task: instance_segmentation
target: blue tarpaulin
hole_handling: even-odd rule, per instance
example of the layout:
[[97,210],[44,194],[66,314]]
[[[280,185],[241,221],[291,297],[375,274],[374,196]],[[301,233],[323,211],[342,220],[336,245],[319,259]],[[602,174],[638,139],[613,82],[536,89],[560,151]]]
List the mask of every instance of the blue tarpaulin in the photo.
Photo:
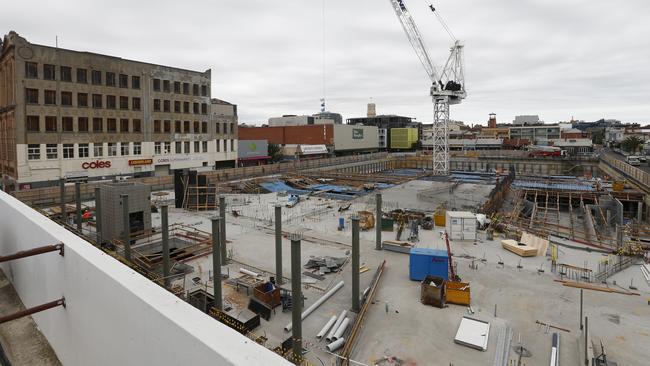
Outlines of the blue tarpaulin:
[[591,186],[582,184],[571,184],[553,183],[549,183],[526,181],[515,181],[513,184],[514,187],[519,188],[539,189],[562,190],[585,191],[592,192],[590,191],[595,191],[595,188]]

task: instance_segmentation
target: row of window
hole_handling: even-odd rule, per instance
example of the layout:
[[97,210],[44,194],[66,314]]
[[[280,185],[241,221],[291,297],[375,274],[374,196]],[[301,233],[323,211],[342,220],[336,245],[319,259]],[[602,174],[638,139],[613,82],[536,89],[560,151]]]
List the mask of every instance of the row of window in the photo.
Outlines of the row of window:
[[[180,113],[191,114],[189,113],[208,115],[208,103],[198,103],[196,102],[192,103],[192,109],[190,112],[190,102],[173,101],[174,105],[173,112],[176,113]],[[170,100],[153,99],[153,112],[171,112],[172,110],[171,105],[172,101]]]
[[[43,149],[41,144],[28,144],[27,151],[28,160],[37,160],[46,159],[51,160],[58,159],[60,153],[63,159],[88,158],[98,158],[122,156],[138,156],[142,155],[142,142],[123,142],[121,143],[102,143],[56,144],[45,144]],[[188,141],[178,141],[173,144],[170,142],[154,142],[154,155],[177,154],[208,153],[208,141],[195,141],[192,143]],[[221,152],[234,151],[235,147],[235,140],[216,140],[216,151]]]
[[[76,93],[76,107],[92,107],[98,109],[104,108],[109,109],[117,109],[128,110],[141,111],[141,97],[131,97],[129,102],[129,96],[120,96],[96,94],[91,94],[89,99],[89,93]],[[57,92],[54,90],[43,90],[43,97],[44,105],[50,105],[73,106],[73,93],[68,91],[61,91],[57,101]],[[39,89],[25,88],[25,100],[27,104],[39,104]]]
[[[116,156],[137,156],[142,155],[142,142],[136,142],[130,143],[126,142],[121,143],[93,144],[84,143],[76,144],[62,144],[61,149],[62,159],[87,158],[92,157],[99,158],[104,157],[104,150],[109,157]],[[27,152],[28,160],[41,160],[41,144],[29,144]],[[58,159],[59,155],[59,145],[55,144],[45,144],[45,159]],[[104,148],[106,144],[106,151]]]
[[[117,74],[113,72],[104,72],[97,70],[90,70],[90,80],[92,85],[102,85],[115,87],[119,85],[120,88],[129,88],[129,76],[125,74]],[[48,64],[42,64],[42,74],[44,80],[58,80],[66,82],[72,82],[72,68],[68,66],[59,66],[59,71],[57,76],[56,65]],[[31,79],[38,79],[39,75],[38,64],[35,62],[25,62],[25,77]],[[88,70],[84,68],[76,68],[76,83],[88,84]],[[140,76],[131,76],[131,89],[140,89]]]
[[[103,72],[99,70],[90,70],[90,83],[94,85],[103,85],[112,87],[129,88],[129,75],[107,71]],[[52,64],[42,64],[42,74],[44,80],[58,80],[66,82],[72,82],[72,67],[68,66],[60,66],[57,75],[57,66]],[[208,89],[207,85],[192,84],[185,82],[173,81],[173,91],[177,94],[181,94],[190,95],[190,85],[192,88],[192,95],[205,97],[209,95]],[[154,91],[172,92],[172,81],[155,78],[152,81],[152,87]],[[25,78],[32,79],[39,79],[39,72],[38,63],[34,62],[25,62]],[[75,68],[76,83],[88,84],[88,69],[82,68]],[[141,81],[140,76],[130,76],[131,83],[130,89],[141,89]]]
[[[90,132],[92,127],[92,132],[127,133],[142,133],[142,123],[140,119],[134,119],[98,118],[76,117],[76,124],[74,123],[75,117],[61,117],[61,124],[59,125],[57,116],[45,116],[43,126],[41,126],[40,117],[31,115],[26,117],[26,127],[28,132]],[[92,125],[90,123],[92,120]]]

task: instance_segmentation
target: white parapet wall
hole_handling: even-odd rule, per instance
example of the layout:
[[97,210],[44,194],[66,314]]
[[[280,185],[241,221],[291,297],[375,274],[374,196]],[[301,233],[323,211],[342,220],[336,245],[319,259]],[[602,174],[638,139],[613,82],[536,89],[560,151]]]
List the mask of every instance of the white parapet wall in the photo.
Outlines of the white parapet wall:
[[14,198],[0,191],[0,255],[6,255],[40,246],[61,243],[65,245],[65,256],[53,252],[3,263],[2,268],[27,308],[65,297],[66,307],[57,307],[32,316],[63,364],[67,366],[88,365],[291,365],[286,360],[198,310],[132,270]]

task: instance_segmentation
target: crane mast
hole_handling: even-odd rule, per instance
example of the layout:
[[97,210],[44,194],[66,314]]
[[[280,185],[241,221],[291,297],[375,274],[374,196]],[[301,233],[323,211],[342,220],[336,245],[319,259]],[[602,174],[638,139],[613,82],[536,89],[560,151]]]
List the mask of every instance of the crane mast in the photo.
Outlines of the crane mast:
[[[454,43],[450,49],[450,54],[440,74],[432,62],[422,37],[403,0],[389,0],[405,32],[410,43],[423,66],[431,82],[430,93],[434,105],[433,112],[433,175],[449,176],[449,144],[448,137],[449,133],[450,105],[460,103],[466,96],[464,77],[463,52],[463,45],[455,39],[438,14],[439,19],[454,41]],[[435,13],[435,8],[429,4],[430,9]]]

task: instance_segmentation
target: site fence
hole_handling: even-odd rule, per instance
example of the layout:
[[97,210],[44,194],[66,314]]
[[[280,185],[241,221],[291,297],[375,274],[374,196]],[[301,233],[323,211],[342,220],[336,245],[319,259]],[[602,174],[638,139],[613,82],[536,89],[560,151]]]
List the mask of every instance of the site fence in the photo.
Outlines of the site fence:
[[643,170],[633,166],[628,163],[606,155],[601,155],[601,161],[610,167],[622,174],[627,178],[642,186],[643,190],[650,191],[650,174]]

